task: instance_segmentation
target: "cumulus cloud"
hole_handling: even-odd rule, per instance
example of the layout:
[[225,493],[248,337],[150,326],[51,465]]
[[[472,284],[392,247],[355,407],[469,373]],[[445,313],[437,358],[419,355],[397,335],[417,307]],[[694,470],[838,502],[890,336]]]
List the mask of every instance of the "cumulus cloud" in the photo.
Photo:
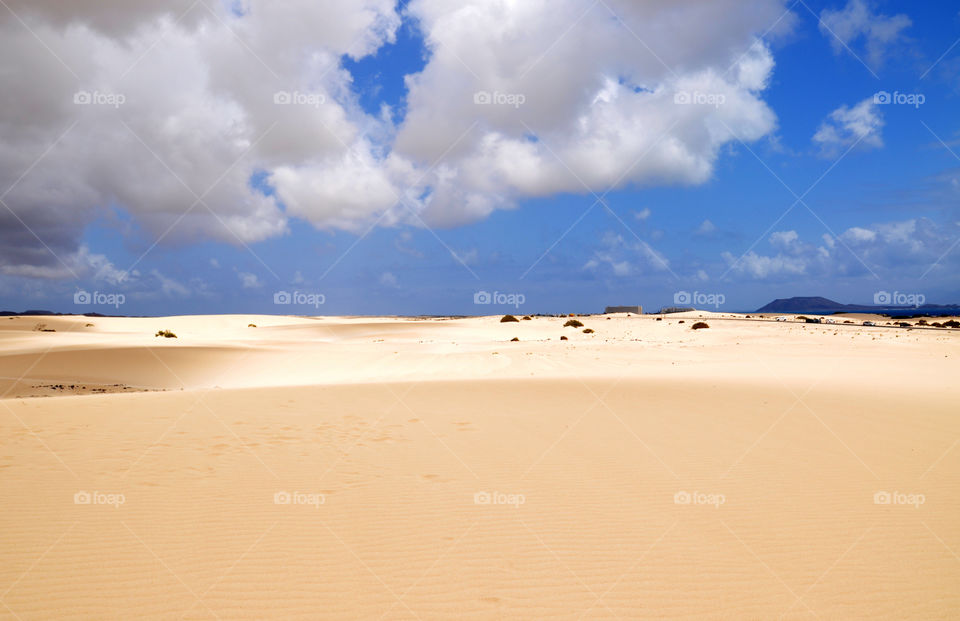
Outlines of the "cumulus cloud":
[[633,213],[633,214],[636,219],[642,222],[648,220],[652,212],[649,208],[644,208]]
[[795,230],[773,232],[767,240],[775,254],[763,254],[752,250],[739,258],[728,252],[721,254],[730,272],[754,279],[773,279],[799,275],[820,276],[870,273],[877,274],[901,273],[917,278],[933,266],[941,265],[946,270],[944,261],[950,261],[946,254],[960,232],[960,225],[950,230],[923,217],[903,221],[879,223],[864,227],[850,227],[835,237],[828,234],[823,235],[819,244],[805,242]]
[[399,283],[398,278],[391,272],[385,272],[381,274],[379,279],[380,285],[391,288],[399,288]]
[[597,274],[608,273],[618,277],[622,277],[644,272],[658,272],[670,270],[670,264],[667,258],[644,241],[640,240],[628,241],[621,235],[607,231],[602,237],[599,248],[594,251],[588,261],[584,264],[583,269]]
[[813,137],[813,141],[819,146],[821,155],[828,157],[834,157],[840,152],[856,145],[865,148],[879,148],[883,146],[882,131],[884,124],[883,116],[872,97],[850,107],[842,106],[833,111],[822,123]]
[[825,9],[821,12],[819,26],[821,33],[829,39],[835,52],[840,54],[845,48],[865,57],[865,62],[875,70],[881,67],[895,46],[904,42],[903,31],[913,24],[907,15],[900,14],[889,16],[873,11],[866,0],[850,0],[843,9]]
[[695,231],[695,234],[701,236],[709,236],[714,234],[717,230],[717,226],[708,219],[705,219],[698,227]]
[[124,208],[150,237],[167,241],[215,239],[248,244],[287,233],[290,217],[304,220],[319,228],[358,231],[401,223],[453,226],[471,222],[530,198],[566,192],[604,191],[629,185],[694,184],[707,182],[725,143],[760,139],[776,129],[776,117],[762,98],[775,66],[768,42],[756,38],[772,24],[788,25],[783,0],[717,0],[708,3],[612,0],[587,7],[575,0],[509,2],[414,0],[403,10],[423,34],[429,56],[422,72],[406,76],[405,119],[397,126],[389,108],[374,116],[364,111],[342,57],[364,58],[393,40],[402,18],[395,0],[193,3],[188,0],[157,3],[140,0],[11,0],[0,18],[0,188],[8,209],[0,208],[1,256],[6,270],[36,268],[51,276],[70,274],[62,265],[80,250],[80,232],[107,207]]
[[784,13],[781,2],[758,1],[687,4],[660,0],[642,3],[616,1],[587,8],[581,2],[536,0],[513,3],[470,1],[453,4],[440,0],[419,0],[411,3],[410,12],[419,20],[432,56],[422,73],[408,77],[410,111],[397,133],[396,150],[423,164],[445,158],[425,179],[429,189],[422,208],[428,220],[442,224],[457,224],[515,204],[519,199],[565,192],[600,191],[629,184],[700,183],[709,179],[722,145],[737,139],[755,140],[774,130],[776,117],[760,97],[775,65],[768,46],[754,37]]
[[238,276],[244,289],[254,289],[262,287],[263,284],[255,273],[239,272]]
[[[318,160],[343,168],[368,157],[357,153],[371,147],[361,139],[367,120],[350,96],[350,76],[340,68],[340,57],[369,55],[392,36],[400,21],[391,0],[366,0],[317,4],[303,0],[281,3],[250,0],[241,16],[217,3],[162,3],[82,0],[74,3],[14,2],[0,14],[0,161],[0,190],[6,208],[0,208],[4,262],[54,269],[78,249],[81,230],[102,210],[113,205],[126,209],[153,239],[213,239],[250,243],[285,233],[288,219],[277,198],[252,186],[251,179],[258,172],[281,170],[289,162],[307,166]],[[274,93],[284,91],[312,97],[324,105],[275,104]]]

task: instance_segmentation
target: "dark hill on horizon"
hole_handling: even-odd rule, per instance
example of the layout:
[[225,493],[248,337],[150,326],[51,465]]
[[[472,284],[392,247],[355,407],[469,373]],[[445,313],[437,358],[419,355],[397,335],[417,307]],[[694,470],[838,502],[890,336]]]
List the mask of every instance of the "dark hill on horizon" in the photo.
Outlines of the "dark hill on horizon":
[[840,313],[866,313],[892,315],[950,315],[960,313],[960,305],[943,305],[925,304],[918,306],[894,306],[872,305],[842,304],[826,298],[816,296],[812,297],[795,297],[775,300],[754,312],[761,313],[802,313],[822,315]]

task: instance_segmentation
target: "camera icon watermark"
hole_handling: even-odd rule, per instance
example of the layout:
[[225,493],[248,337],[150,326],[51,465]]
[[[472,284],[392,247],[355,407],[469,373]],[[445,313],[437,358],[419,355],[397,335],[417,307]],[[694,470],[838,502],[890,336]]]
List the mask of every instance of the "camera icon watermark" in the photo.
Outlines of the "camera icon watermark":
[[874,304],[878,305],[901,306],[912,306],[916,308],[926,303],[926,298],[924,294],[920,293],[905,293],[897,291],[892,292],[884,291],[878,291],[873,295]]
[[924,494],[913,494],[903,493],[896,491],[892,492],[884,491],[877,491],[873,497],[875,505],[901,505],[912,506],[916,508],[925,503],[926,499]]
[[704,105],[711,106],[718,108],[726,103],[726,96],[721,93],[705,93],[698,91],[688,92],[690,91],[679,91],[674,94],[674,103],[678,105]]
[[124,304],[126,299],[124,294],[120,293],[108,293],[96,291],[92,293],[85,290],[79,290],[74,293],[73,300],[75,305],[88,305],[111,306],[118,308]]
[[287,291],[279,291],[273,294],[273,301],[275,305],[286,305],[311,306],[318,308],[326,302],[325,294],[295,291],[291,293]]
[[684,291],[678,291],[673,295],[674,303],[678,305],[703,307],[704,306],[712,306],[717,309],[725,303],[725,295],[721,293],[705,293],[697,291],[692,292]]
[[523,305],[526,301],[525,295],[521,293],[504,293],[496,291],[492,293],[485,291],[479,291],[474,294],[473,299],[475,305],[505,305],[514,306],[514,308],[518,308]]
[[280,490],[274,493],[274,504],[279,505],[300,505],[309,506],[318,509],[327,502],[324,494],[314,493],[308,493],[296,491],[292,492]]
[[117,109],[126,103],[126,95],[119,93],[103,93],[99,91],[91,91],[80,90],[73,94],[73,103],[76,105],[92,105],[111,106]]
[[916,93],[900,93],[898,90],[892,93],[885,91],[879,91],[873,95],[873,104],[882,105],[911,105],[918,109],[922,105],[926,102],[926,98],[924,94]]
[[306,106],[318,108],[326,103],[326,98],[323,94],[317,93],[302,93],[298,91],[279,91],[273,94],[273,101],[275,105],[293,105]]
[[710,505],[718,508],[726,502],[726,497],[722,494],[710,494],[696,491],[692,492],[682,490],[675,493],[673,498],[676,505]]
[[79,490],[73,496],[74,504],[79,505],[105,505],[112,506],[116,508],[125,503],[125,495],[121,493],[105,493],[97,491],[90,492],[83,490]]
[[517,509],[527,501],[523,494],[507,494],[496,491],[490,492],[484,491],[480,491],[473,494],[474,505],[501,505],[512,506]]
[[479,91],[474,94],[473,99],[475,105],[488,105],[511,106],[518,110],[526,101],[526,95],[518,93],[502,93],[498,91],[491,91]]

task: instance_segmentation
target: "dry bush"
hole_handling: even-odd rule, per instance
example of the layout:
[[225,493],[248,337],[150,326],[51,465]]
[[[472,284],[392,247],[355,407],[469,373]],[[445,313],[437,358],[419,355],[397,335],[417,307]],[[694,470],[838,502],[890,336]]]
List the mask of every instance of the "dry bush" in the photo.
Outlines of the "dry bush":
[[569,319],[564,325],[564,327],[573,327],[578,328],[583,327],[583,323],[578,320],[574,319]]
[[500,322],[502,323],[513,322],[519,322],[519,321],[515,316],[511,315],[506,315],[501,318]]
[[695,330],[709,328],[708,324],[704,322],[697,322],[691,326],[691,329]]

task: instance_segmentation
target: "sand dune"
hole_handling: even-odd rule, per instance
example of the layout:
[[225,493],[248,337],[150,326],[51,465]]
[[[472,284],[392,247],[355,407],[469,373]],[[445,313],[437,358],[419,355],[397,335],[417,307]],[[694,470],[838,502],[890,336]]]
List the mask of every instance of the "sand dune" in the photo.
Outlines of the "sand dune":
[[[580,317],[594,335],[564,326],[558,317],[501,325],[498,317],[449,320],[235,316],[145,319],[21,318],[0,321],[0,370],[7,393],[0,403],[0,495],[0,618],[23,619],[337,619],[660,618],[683,619],[950,619],[960,607],[960,476],[956,331],[780,323],[697,313],[666,317]],[[42,382],[120,384],[163,392],[28,398]],[[689,330],[699,314],[711,324],[709,330]],[[155,338],[158,329],[174,330],[178,339]],[[40,320],[56,333],[33,331]]]

